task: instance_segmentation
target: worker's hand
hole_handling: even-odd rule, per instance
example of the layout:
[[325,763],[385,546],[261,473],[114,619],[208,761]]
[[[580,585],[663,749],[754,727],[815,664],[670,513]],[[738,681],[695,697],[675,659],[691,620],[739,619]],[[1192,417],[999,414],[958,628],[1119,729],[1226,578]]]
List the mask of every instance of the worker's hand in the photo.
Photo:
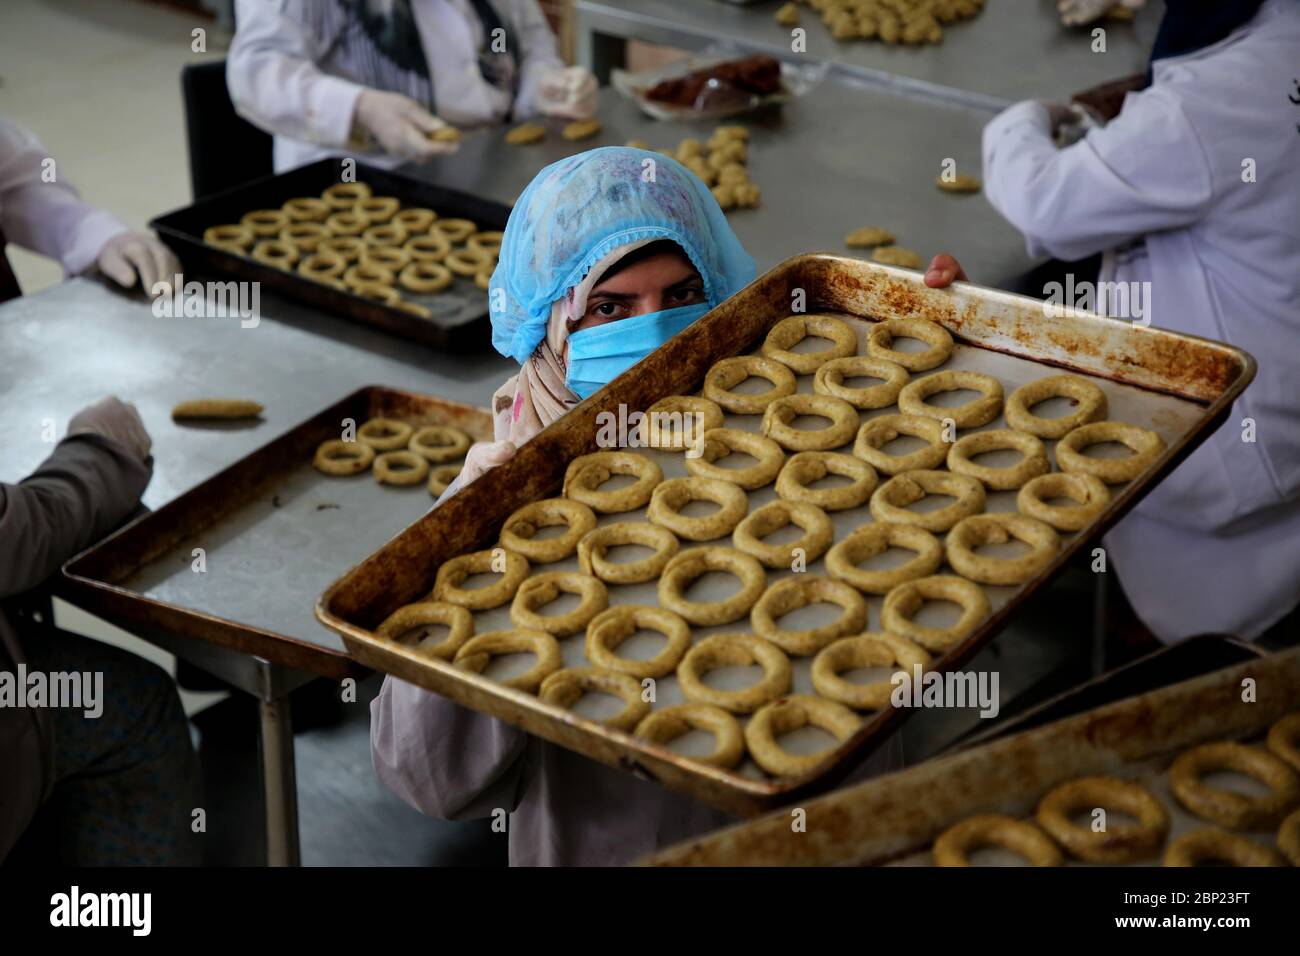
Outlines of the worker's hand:
[[540,79],[538,97],[538,109],[545,115],[578,120],[591,118],[596,113],[598,97],[597,81],[592,73],[583,67],[574,66],[555,69]]
[[461,488],[480,477],[488,471],[510,460],[516,452],[516,447],[512,442],[506,440],[494,442],[478,442],[469,449],[459,478]]
[[1119,6],[1131,11],[1140,10],[1145,4],[1145,0],[1094,0],[1058,0],[1057,6],[1063,25],[1076,26],[1091,23],[1099,19],[1113,7]]
[[411,161],[420,161],[436,155],[453,152],[457,147],[456,143],[430,140],[430,134],[448,125],[439,119],[414,100],[404,95],[376,90],[365,90],[357,97],[353,121],[354,130],[362,133],[387,153]]
[[945,288],[949,286],[955,281],[970,281],[959,262],[952,256],[943,252],[933,257],[924,275],[923,279],[926,285],[932,288]]
[[79,411],[69,421],[67,435],[71,436],[84,433],[97,434],[116,441],[143,462],[149,458],[151,447],[151,439],[134,405],[120,400],[114,396],[109,396]]
[[[168,248],[153,236],[142,232],[124,232],[111,237],[100,249],[96,263],[101,272],[124,288],[132,288],[138,277],[141,290],[151,295],[170,294],[176,277],[181,271],[180,263]],[[155,288],[161,282],[165,288]]]

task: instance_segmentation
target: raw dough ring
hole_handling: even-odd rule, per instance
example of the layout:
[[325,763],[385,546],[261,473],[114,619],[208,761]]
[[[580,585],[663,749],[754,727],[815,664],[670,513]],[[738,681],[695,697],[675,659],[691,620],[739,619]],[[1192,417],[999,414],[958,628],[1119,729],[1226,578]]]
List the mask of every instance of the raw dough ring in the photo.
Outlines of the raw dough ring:
[[426,233],[437,217],[435,211],[425,208],[412,207],[399,210],[392,218],[392,222],[403,227],[409,236],[414,236]]
[[361,263],[380,266],[396,274],[413,261],[410,252],[398,246],[377,245],[368,247],[360,259]]
[[942,867],[970,867],[969,854],[980,847],[996,846],[1017,854],[1034,866],[1043,867],[1062,865],[1064,858],[1059,848],[1037,827],[1031,823],[1006,816],[990,814],[970,817],[949,828],[935,840],[932,848],[935,864]]
[[[997,512],[970,516],[957,523],[947,535],[945,543],[946,558],[950,566],[964,577],[980,583],[994,585],[1015,585],[1030,580],[1052,561],[1060,548],[1059,536],[1051,526],[1035,518],[1013,513]],[[1001,558],[977,554],[974,550],[981,545],[1006,543],[1013,538],[1029,545],[1033,550],[1029,554],[1014,558]]]
[[[762,424],[763,433],[784,447],[793,451],[825,451],[842,446],[853,440],[859,421],[856,409],[846,401],[823,395],[794,394],[775,399],[765,408]],[[804,429],[793,427],[793,421],[799,416],[816,416],[830,420],[831,425],[816,429]]]
[[[1037,808],[1036,817],[1038,824],[1069,853],[1076,858],[1097,863],[1128,863],[1156,856],[1166,839],[1170,826],[1169,815],[1158,799],[1140,785],[1113,777],[1095,776],[1072,780],[1056,786],[1043,797]],[[1091,812],[1096,807],[1107,811],[1106,829],[1095,832],[1090,825],[1075,824],[1074,817],[1081,811]],[[1114,808],[1140,821],[1135,825],[1112,822]]]
[[439,262],[452,250],[451,242],[440,233],[433,232],[411,238],[403,246],[416,262]]
[[[667,564],[679,551],[680,545],[675,535],[667,529],[647,522],[624,522],[595,528],[579,541],[577,549],[579,566],[584,573],[591,574],[610,584],[633,584],[658,579]],[[606,559],[606,549],[625,544],[636,544],[654,549],[654,554],[647,558],[630,562],[614,562]]]
[[[500,548],[481,551],[455,557],[443,563],[438,569],[432,594],[434,599],[475,610],[485,610],[497,607],[511,600],[529,572],[529,562],[521,555]],[[505,567],[498,581],[486,587],[464,590],[459,585],[471,575],[492,572],[494,559],[498,552],[505,557]]]
[[322,199],[313,197],[291,198],[283,204],[282,209],[294,223],[318,223],[324,221],[332,211],[330,205]]
[[[1034,436],[1011,429],[996,429],[966,435],[953,443],[947,454],[947,466],[950,471],[974,477],[991,490],[1009,490],[1019,488],[1033,478],[1047,473],[1051,469],[1043,442]],[[997,467],[976,464],[972,459],[984,452],[1013,448],[1024,457],[1013,466]]]
[[[658,582],[657,594],[659,606],[678,614],[692,624],[704,626],[729,623],[744,617],[762,595],[766,582],[765,573],[756,559],[733,549],[715,546],[696,548],[676,554],[666,565]],[[684,595],[690,584],[709,571],[724,571],[741,580],[741,590],[724,600],[703,602],[688,600]]]
[[[661,469],[657,463],[643,455],[618,451],[606,451],[593,453],[575,458],[566,469],[563,485],[563,495],[581,502],[601,513],[620,513],[634,510],[644,506],[663,477]],[[615,475],[632,475],[638,479],[632,484],[614,491],[601,492],[598,487]]]
[[438,466],[431,469],[427,486],[430,494],[439,499],[462,470],[463,463]]
[[1270,848],[1261,845],[1241,835],[1230,833],[1214,828],[1204,828],[1185,833],[1169,843],[1163,858],[1163,865],[1167,867],[1191,867],[1202,866],[1211,861],[1242,867],[1276,867],[1285,865],[1284,861]]
[[[1154,431],[1115,421],[1105,421],[1086,424],[1072,430],[1059,441],[1056,447],[1056,456],[1059,469],[1065,472],[1091,474],[1108,484],[1122,483],[1137,477],[1154,461],[1165,448],[1164,440]],[[1121,459],[1105,459],[1089,457],[1082,452],[1088,445],[1110,441],[1120,442],[1130,448],[1134,454]]]
[[368,185],[358,182],[352,183],[338,183],[326,188],[322,194],[322,198],[332,209],[350,210],[357,202],[370,196],[372,191]]
[[[878,521],[859,528],[832,547],[826,557],[826,572],[833,578],[867,593],[885,594],[904,582],[926,577],[937,571],[943,561],[943,546],[934,535],[920,527]],[[858,565],[893,546],[916,552],[916,557],[901,565],[882,570],[866,570]]]
[[204,230],[203,239],[205,243],[229,246],[235,246],[241,249],[245,249],[252,245],[255,238],[255,234],[252,228],[245,224],[228,224],[210,227]]
[[[887,414],[868,420],[859,430],[852,454],[872,465],[878,471],[891,476],[920,469],[931,469],[941,464],[949,453],[949,446],[944,439],[944,427],[938,422],[926,417],[895,414]],[[901,435],[916,437],[928,442],[930,446],[902,455],[892,455],[883,451],[881,447]]]
[[[789,458],[777,478],[775,489],[781,499],[812,504],[827,511],[837,511],[857,507],[867,500],[878,484],[878,476],[870,464],[851,455],[827,452],[801,452]],[[807,487],[829,475],[850,478],[850,484],[831,488],[815,489]]]
[[[1068,532],[1079,531],[1091,524],[1110,502],[1110,493],[1104,482],[1092,475],[1077,473],[1054,472],[1036,477],[1021,487],[1017,496],[1017,507],[1020,513],[1047,523],[1059,531]],[[1065,496],[1078,504],[1061,506],[1049,504],[1047,500]]]
[[396,307],[402,303],[400,294],[391,286],[375,282],[355,282],[348,287],[353,294]]
[[732,769],[739,764],[744,755],[744,740],[740,725],[731,714],[719,707],[703,704],[681,704],[653,711],[636,728],[635,735],[652,742],[664,746],[693,729],[705,731],[713,734],[716,742],[714,751],[709,756],[694,756],[686,758],[724,769]]
[[471,249],[486,253],[489,259],[495,258],[499,252],[505,234],[500,231],[481,231],[469,236],[465,243]]
[[1295,810],[1282,822],[1277,835],[1278,847],[1293,866],[1300,867],[1300,810]]
[[380,224],[388,222],[400,208],[400,201],[393,197],[380,197],[370,196],[357,201],[351,210],[356,214],[362,217],[370,224]]
[[834,735],[840,743],[852,736],[860,726],[859,718],[843,704],[810,695],[791,695],[770,703],[758,711],[744,728],[745,739],[751,756],[762,769],[775,776],[784,777],[799,776],[812,770],[826,759],[830,750],[808,755],[793,755],[782,748],[775,738],[810,724],[820,727]]
[[477,232],[477,226],[472,220],[461,218],[448,218],[435,220],[430,233],[438,233],[452,243],[463,243],[472,235]]
[[379,636],[400,642],[405,634],[411,630],[433,624],[445,625],[448,629],[448,636],[432,647],[425,647],[423,639],[411,648],[417,654],[444,660],[450,660],[463,644],[473,636],[473,615],[465,608],[442,602],[425,601],[404,606],[395,611],[379,625],[375,632]]
[[[1075,375],[1061,374],[1038,379],[1014,390],[1006,401],[1004,411],[1007,424],[1011,427],[1043,439],[1059,439],[1075,428],[1087,423],[1104,420],[1108,413],[1108,402],[1105,392],[1092,382]],[[1034,415],[1030,410],[1037,404],[1053,397],[1068,397],[1077,408],[1069,414],[1052,418],[1045,418]]]
[[317,251],[302,258],[298,264],[298,272],[312,279],[324,278],[336,278],[342,275],[347,267],[347,262],[343,257],[334,253]]
[[[901,389],[898,396],[898,407],[903,413],[928,417],[941,422],[951,420],[957,428],[973,428],[994,421],[1003,407],[1003,389],[1001,383],[991,376],[969,371],[943,370],[913,381]],[[983,395],[959,406],[947,407],[930,404],[925,399],[942,391],[975,390]]]
[[588,667],[571,667],[556,671],[541,681],[539,697],[544,702],[569,711],[586,692],[595,691],[616,696],[624,702],[624,710],[599,723],[630,734],[651,711],[651,706],[642,696],[642,687],[636,679],[625,674]]
[[[1195,747],[1181,754],[1170,767],[1169,779],[1172,792],[1181,805],[1197,816],[1233,830],[1260,830],[1273,828],[1300,799],[1300,779],[1285,761],[1264,749],[1233,742],[1216,742]],[[1203,784],[1200,778],[1205,774],[1219,770],[1232,770],[1251,777],[1270,788],[1271,794],[1261,797],[1251,797]]]
[[[913,526],[937,533],[946,532],[963,519],[982,512],[986,503],[986,493],[983,485],[973,477],[951,472],[930,470],[917,470],[893,476],[872,495],[870,509],[872,516],[879,522],[889,522]],[[956,499],[952,504],[927,512],[912,511],[907,507],[928,495],[952,496]]]
[[677,451],[692,448],[712,429],[721,428],[724,423],[723,411],[715,402],[701,397],[676,395],[666,397],[654,403],[645,413],[644,426],[645,444],[649,447],[671,451]]
[[276,209],[253,210],[241,217],[240,224],[250,228],[255,236],[262,239],[272,238],[278,236],[281,230],[290,223],[289,217],[284,211]]
[[[795,502],[779,499],[762,506],[745,517],[736,527],[733,533],[733,545],[739,550],[754,557],[767,567],[773,569],[790,568],[793,562],[793,552],[797,549],[802,551],[805,565],[814,561],[827,551],[833,538],[833,528],[830,520],[822,509],[804,502]],[[792,542],[780,544],[766,544],[762,539],[776,531],[793,523],[805,532],[800,538]]]
[[[992,611],[987,598],[979,586],[960,577],[949,575],[936,575],[902,583],[888,592],[885,597],[882,610],[882,629],[909,640],[931,651],[942,652],[959,643]],[[927,599],[950,601],[962,606],[962,613],[957,623],[946,628],[932,628],[916,624],[911,619]]]
[[358,238],[367,226],[368,222],[364,216],[349,211],[335,213],[326,219],[325,226],[335,238],[353,238],[362,243],[363,248],[368,245]]
[[[608,607],[608,594],[605,584],[594,576],[576,572],[552,571],[531,576],[517,588],[510,611],[511,621],[518,628],[543,631],[559,638],[582,632],[596,615]],[[561,592],[576,594],[581,600],[578,608],[563,615],[543,615],[537,610],[558,598]]]
[[317,448],[312,465],[319,471],[327,475],[343,476],[356,474],[369,468],[375,457],[375,450],[368,445],[359,441],[349,441],[335,439],[324,442]]
[[337,236],[322,241],[317,247],[317,253],[339,256],[347,264],[356,263],[369,249],[362,240],[353,237]]
[[916,645],[892,634],[869,632],[836,640],[821,650],[812,661],[811,679],[817,694],[858,710],[880,710],[890,705],[895,686],[892,674],[886,679],[864,684],[851,682],[839,676],[841,672],[868,667],[897,667],[895,673],[905,673],[910,681],[915,677],[918,666],[923,674],[931,665],[931,656]]
[[[723,359],[712,366],[705,377],[703,390],[704,396],[728,411],[738,414],[762,414],[770,403],[781,397],[792,395],[796,392],[796,381],[793,373],[784,364],[757,356],[747,355]],[[757,394],[741,394],[730,391],[749,377],[766,378],[773,386],[770,390]]]
[[343,281],[356,291],[370,285],[391,286],[395,279],[394,273],[390,269],[375,262],[368,262],[363,259],[343,272]]
[[[785,654],[774,645],[753,634],[713,634],[694,645],[686,654],[677,668],[677,679],[682,692],[691,702],[718,707],[733,714],[749,714],[786,693],[791,685],[791,665]],[[765,675],[759,682],[739,690],[718,689],[704,684],[702,675],[711,670],[727,666],[747,666],[756,664],[762,667]]]
[[449,426],[435,426],[423,426],[415,431],[409,440],[408,448],[433,463],[443,463],[463,458],[471,445],[471,438],[460,429]]
[[278,238],[283,241],[295,246],[300,252],[306,253],[315,251],[321,241],[330,238],[331,234],[327,228],[320,223],[312,222],[294,222],[284,228],[280,233]]
[[[826,361],[856,355],[858,340],[855,330],[842,320],[828,315],[812,314],[808,315],[792,315],[776,323],[767,334],[761,350],[764,357],[780,362],[799,374],[815,373]],[[830,348],[813,352],[799,353],[790,351],[795,345],[810,336],[828,339],[833,343]]]
[[[519,508],[505,521],[500,534],[500,542],[505,548],[523,555],[532,563],[552,563],[566,559],[573,554],[582,538],[596,527],[596,514],[587,506],[571,499],[556,498],[536,501]],[[534,537],[541,527],[564,526],[568,529],[558,537],[539,539]]]
[[413,427],[405,423],[392,419],[381,417],[374,417],[367,421],[357,429],[356,436],[358,441],[368,445],[377,451],[389,451],[405,449],[413,433]]
[[491,632],[472,638],[457,652],[453,661],[456,666],[479,674],[484,670],[492,657],[517,653],[533,653],[538,662],[526,672],[501,682],[505,686],[533,694],[545,678],[563,667],[562,655],[557,640],[544,632],[515,629]]
[[[726,428],[714,428],[704,432],[704,445],[700,456],[685,459],[687,471],[697,477],[731,482],[746,490],[754,490],[770,484],[777,476],[785,462],[785,454],[775,440],[748,431]],[[743,468],[726,468],[713,463],[737,451],[754,457],[758,461],[754,465]]]
[[[731,533],[745,516],[748,505],[747,494],[738,486],[726,481],[696,477],[666,479],[654,489],[646,514],[649,521],[666,528],[679,537],[694,541],[710,541]],[[692,517],[681,514],[679,510],[694,500],[712,501],[720,506],[719,510],[702,517]]]
[[1293,712],[1281,718],[1271,726],[1266,739],[1266,746],[1272,753],[1286,762],[1296,771],[1300,773],[1300,712]]
[[[673,672],[691,645],[691,627],[678,615],[658,607],[637,605],[618,605],[601,612],[588,624],[584,648],[586,658],[598,667],[628,675],[639,680],[662,678]],[[656,630],[668,638],[665,647],[654,657],[644,660],[621,657],[616,652],[617,648],[640,629]]]
[[[754,606],[751,615],[751,625],[755,633],[792,655],[811,656],[838,638],[862,631],[867,623],[867,605],[865,599],[853,588],[839,581],[807,573],[798,573],[778,581],[766,590]],[[801,630],[782,629],[777,622],[787,613],[821,602],[838,604],[843,612],[834,622],[819,627]]]
[[492,256],[488,253],[466,248],[456,250],[447,254],[442,261],[448,269],[455,274],[462,277],[472,277],[492,265]]
[[[869,356],[895,363],[912,372],[924,371],[935,367],[948,360],[953,350],[953,339],[944,327],[928,320],[916,318],[893,318],[875,323],[868,335],[867,349]],[[930,346],[926,351],[916,352],[897,351],[891,347],[893,339],[898,337],[916,338]]]
[[455,279],[448,268],[437,262],[416,260],[405,266],[398,275],[398,281],[403,287],[413,292],[424,294],[440,292],[450,286]]
[[264,239],[257,242],[250,255],[256,260],[286,270],[291,270],[298,260],[300,255],[297,246],[291,243],[275,239]]
[[[816,394],[826,395],[844,400],[858,409],[865,410],[887,407],[894,404],[909,378],[909,372],[895,362],[863,356],[854,356],[830,360],[817,369],[814,379],[813,389]],[[883,384],[862,388],[852,388],[844,385],[845,378],[868,377],[883,378]]]
[[429,469],[429,462],[420,455],[404,450],[383,452],[374,458],[373,471],[375,478],[379,483],[400,486],[419,484],[425,480]]

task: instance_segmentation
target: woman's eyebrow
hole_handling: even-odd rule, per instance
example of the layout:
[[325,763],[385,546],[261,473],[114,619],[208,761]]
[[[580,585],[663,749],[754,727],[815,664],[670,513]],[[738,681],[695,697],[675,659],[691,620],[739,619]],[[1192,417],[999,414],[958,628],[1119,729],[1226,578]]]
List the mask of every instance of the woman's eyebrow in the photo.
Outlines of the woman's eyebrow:
[[637,293],[626,293],[610,291],[605,291],[593,290],[589,297],[589,300],[602,299],[613,300],[623,302],[627,302],[634,301],[640,297]]

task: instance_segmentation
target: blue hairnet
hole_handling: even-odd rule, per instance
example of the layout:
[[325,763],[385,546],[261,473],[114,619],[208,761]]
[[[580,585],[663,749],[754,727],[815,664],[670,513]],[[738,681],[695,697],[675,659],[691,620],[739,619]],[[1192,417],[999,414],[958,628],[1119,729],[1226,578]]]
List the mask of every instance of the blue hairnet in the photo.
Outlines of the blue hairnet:
[[680,245],[703,280],[705,299],[714,307],[753,280],[756,269],[706,185],[676,161],[661,154],[625,147],[603,147],[565,158],[541,170],[517,200],[505,230],[498,264],[491,279],[489,300],[493,346],[522,364],[543,339],[553,303],[582,281],[593,265],[617,247],[642,240],[670,239]]

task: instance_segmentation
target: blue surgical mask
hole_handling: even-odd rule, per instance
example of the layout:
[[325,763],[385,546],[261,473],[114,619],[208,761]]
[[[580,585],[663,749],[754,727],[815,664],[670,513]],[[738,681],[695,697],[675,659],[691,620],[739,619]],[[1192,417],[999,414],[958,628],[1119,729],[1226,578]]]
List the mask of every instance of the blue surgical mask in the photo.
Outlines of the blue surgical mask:
[[709,303],[701,303],[631,317],[573,333],[569,337],[569,347],[566,385],[582,399],[586,399],[706,313],[710,308]]

